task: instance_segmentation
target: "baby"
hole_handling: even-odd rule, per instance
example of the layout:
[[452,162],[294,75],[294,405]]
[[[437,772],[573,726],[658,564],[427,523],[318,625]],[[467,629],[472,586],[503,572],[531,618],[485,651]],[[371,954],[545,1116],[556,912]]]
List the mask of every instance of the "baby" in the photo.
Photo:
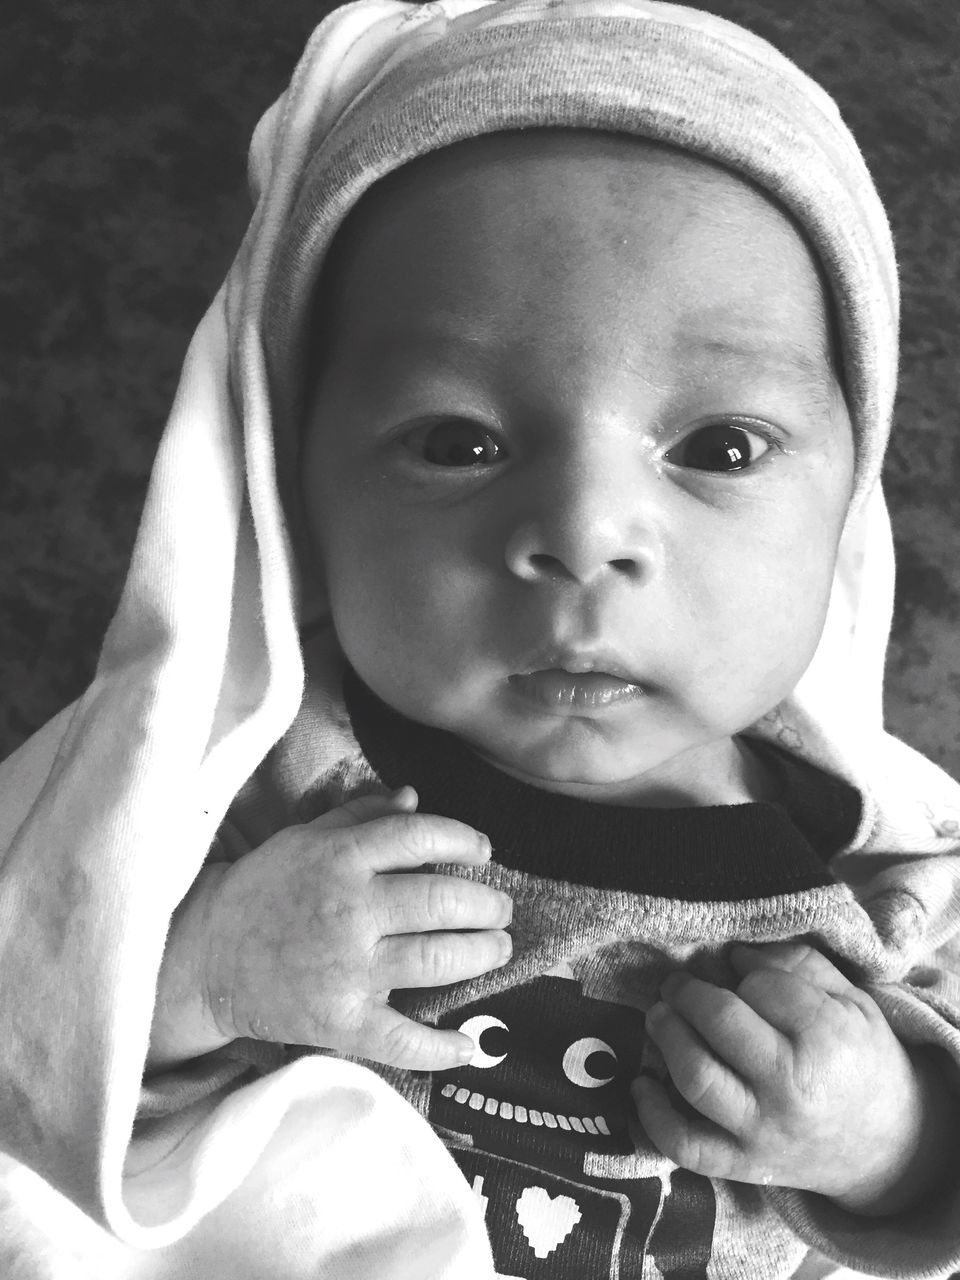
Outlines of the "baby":
[[[271,836],[234,861],[213,860],[180,909],[167,945],[150,1061],[156,1071],[242,1038],[326,1049],[378,1063],[442,1133],[483,1201],[501,1275],[640,1275],[646,1257],[666,1276],[790,1275],[806,1251],[802,1227],[764,1218],[757,1187],[817,1192],[824,1220],[848,1211],[864,1241],[942,1192],[956,1172],[957,1110],[939,1062],[892,1029],[876,999],[852,980],[858,924],[844,940],[815,906],[839,881],[827,864],[856,834],[862,808],[855,788],[748,732],[791,696],[820,644],[858,463],[835,297],[804,229],[763,189],[729,167],[661,143],[607,131],[556,127],[473,136],[414,159],[379,181],[348,216],[315,289],[324,306],[311,329],[297,492],[286,495],[306,582],[322,584],[342,665],[346,720],[368,766],[357,798]],[[310,757],[303,743],[280,747],[245,793],[283,789],[279,756]],[[304,638],[311,686],[330,684],[328,651]],[[736,1268],[764,1240],[749,1273]]]
[[468,1278],[806,1280],[838,1272],[945,1278],[960,1268],[957,787],[881,729],[880,686],[892,581],[880,472],[897,375],[897,283],[889,229],[859,152],[828,97],[766,43],[703,12],[649,0],[443,0],[427,6],[355,0],[320,25],[281,103],[263,118],[250,151],[256,210],[231,275],[198,329],[154,472],[129,579],[90,690],[0,772],[6,1013],[0,1087],[3,1148],[137,1253],[97,1277]]

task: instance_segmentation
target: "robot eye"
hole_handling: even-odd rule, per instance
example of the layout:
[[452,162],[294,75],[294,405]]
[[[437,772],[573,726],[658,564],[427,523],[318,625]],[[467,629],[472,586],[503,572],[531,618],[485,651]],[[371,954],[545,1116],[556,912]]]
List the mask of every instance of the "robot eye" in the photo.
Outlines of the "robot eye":
[[[486,1069],[496,1066],[504,1060],[508,1053],[504,1052],[497,1056],[485,1051],[481,1046],[481,1037],[495,1027],[505,1033],[509,1030],[505,1023],[490,1015],[475,1015],[460,1025],[459,1031],[474,1040],[475,1050],[468,1066]],[[489,1048],[495,1047],[488,1042],[493,1038],[498,1044],[504,1040],[505,1036],[496,1035],[487,1037]]]
[[568,1047],[564,1055],[562,1065],[567,1078],[576,1085],[588,1088],[596,1088],[608,1083],[613,1079],[618,1062],[616,1053],[605,1041],[594,1037],[586,1037],[576,1041]]

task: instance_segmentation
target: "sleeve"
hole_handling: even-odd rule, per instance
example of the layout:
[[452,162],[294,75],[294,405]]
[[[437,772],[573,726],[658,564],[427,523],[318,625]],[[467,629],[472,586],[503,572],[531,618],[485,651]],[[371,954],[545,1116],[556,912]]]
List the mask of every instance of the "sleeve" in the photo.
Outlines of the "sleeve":
[[[863,909],[862,943],[856,948],[865,977],[861,984],[877,1002],[899,1040],[925,1054],[941,1073],[954,1103],[954,1116],[943,1118],[960,1130],[960,852],[949,851],[907,858],[877,855],[862,859],[872,875],[853,865],[857,896]],[[847,1212],[823,1196],[775,1187],[765,1193],[779,1213],[805,1241],[822,1254],[861,1274],[910,1280],[951,1277],[960,1270],[960,1148],[933,1194],[907,1211],[881,1219]],[[869,1088],[869,1064],[864,1064],[864,1084]]]

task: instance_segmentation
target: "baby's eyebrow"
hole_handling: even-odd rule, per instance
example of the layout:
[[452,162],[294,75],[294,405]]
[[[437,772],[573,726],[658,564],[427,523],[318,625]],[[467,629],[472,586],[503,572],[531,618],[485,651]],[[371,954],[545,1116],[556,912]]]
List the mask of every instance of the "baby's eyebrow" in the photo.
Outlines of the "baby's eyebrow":
[[784,335],[759,331],[748,335],[704,336],[684,345],[706,358],[753,370],[759,367],[768,373],[784,373],[810,396],[815,407],[828,415],[834,408],[834,384],[831,358],[825,346],[818,351],[813,351],[804,344]]
[[[759,330],[718,335],[682,332],[673,345],[673,362],[676,369],[698,365],[706,370],[717,363],[748,375],[761,371],[767,376],[784,376],[806,397],[812,409],[825,416],[831,416],[836,406],[832,363],[826,345],[816,351],[790,336]],[[380,363],[406,355],[429,355],[443,360],[451,358],[483,364],[505,345],[496,327],[457,316],[447,315],[400,330],[391,327],[378,331],[366,355]],[[626,370],[650,384],[650,368],[639,367],[635,359],[622,353],[619,361]]]
[[435,321],[401,328],[392,326],[377,327],[374,333],[367,335],[364,346],[365,357],[378,363],[403,356],[409,357],[437,356],[441,358],[472,356],[482,358],[500,345],[500,337],[495,328],[466,322],[452,323]]

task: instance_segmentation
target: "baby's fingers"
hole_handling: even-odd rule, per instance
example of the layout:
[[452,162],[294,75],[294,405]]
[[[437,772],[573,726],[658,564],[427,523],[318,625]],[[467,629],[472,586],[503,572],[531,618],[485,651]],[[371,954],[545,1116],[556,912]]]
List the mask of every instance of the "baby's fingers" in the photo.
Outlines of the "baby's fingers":
[[700,1114],[733,1134],[742,1133],[753,1121],[756,1111],[756,1098],[743,1080],[727,1065],[719,1060],[700,1036],[682,1017],[664,1002],[651,1007],[646,1017],[646,1030],[661,1052],[670,1077],[678,1093]]
[[821,951],[805,943],[791,941],[758,945],[738,944],[732,947],[730,953],[731,964],[741,977],[759,970],[781,969],[836,996],[854,996],[858,990]]
[[313,819],[310,825],[313,830],[327,830],[353,826],[368,823],[376,819],[398,813],[409,813],[415,811],[418,801],[417,795],[412,787],[407,786],[386,794],[373,794],[355,797]]
[[453,875],[412,873],[397,875],[384,874],[374,877],[370,887],[370,899],[375,921],[382,935],[418,933],[423,931],[459,929],[503,929],[511,922],[513,900],[506,894],[490,886]]
[[376,989],[390,989],[441,986],[479,976],[506,963],[512,954],[512,944],[509,934],[498,930],[482,930],[474,932],[441,932],[398,935],[383,938],[377,946],[371,973],[371,985]]
[[441,1031],[413,1021],[385,1004],[373,1007],[357,1035],[354,1043],[343,1051],[391,1066],[423,1071],[441,1071],[465,1064],[474,1053],[474,1045],[469,1037],[457,1031]]
[[763,1019],[792,1042],[816,1028],[823,1030],[834,1028],[838,1036],[842,1036],[845,1017],[851,1007],[819,986],[814,985],[793,973],[777,968],[755,970],[747,974],[738,986],[737,995]]
[[466,824],[450,818],[408,812],[393,814],[350,829],[342,834],[352,837],[354,859],[373,872],[400,871],[430,863],[474,865],[487,861],[492,853],[488,837]]
[[741,1076],[754,1080],[772,1068],[778,1059],[782,1038],[773,1027],[735,993],[697,978],[687,973],[679,971],[668,976],[661,986],[661,996],[669,1007],[684,1018],[716,1055]]
[[651,1142],[662,1154],[683,1168],[708,1176],[721,1178],[736,1177],[740,1161],[740,1153],[733,1139],[719,1127],[707,1120],[699,1120],[680,1115],[671,1102],[666,1089],[660,1082],[642,1075],[633,1083],[632,1092],[640,1121]]

